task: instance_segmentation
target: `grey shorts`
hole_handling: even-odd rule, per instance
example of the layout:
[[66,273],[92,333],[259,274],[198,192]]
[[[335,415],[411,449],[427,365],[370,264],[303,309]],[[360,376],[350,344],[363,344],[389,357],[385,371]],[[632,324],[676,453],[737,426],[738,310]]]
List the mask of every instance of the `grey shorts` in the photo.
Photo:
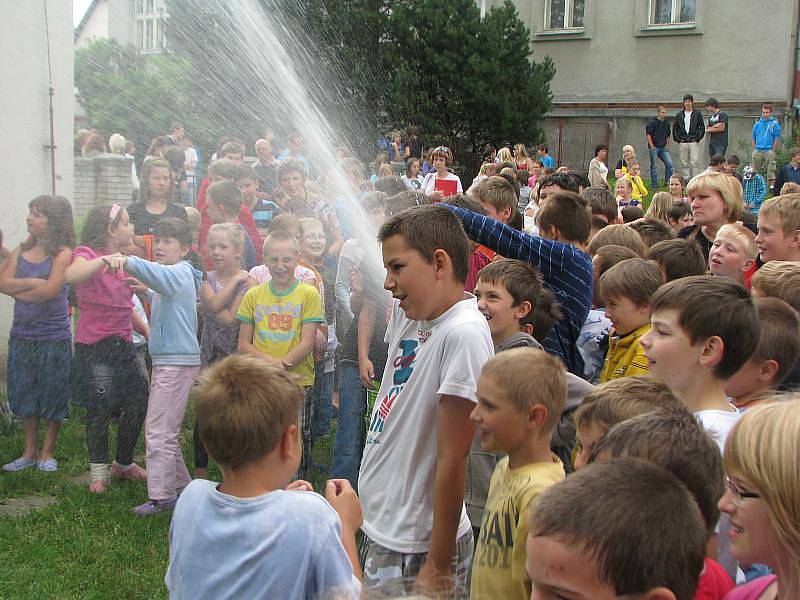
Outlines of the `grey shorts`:
[[[427,553],[407,554],[396,552],[379,545],[364,535],[359,549],[363,570],[363,588],[369,592],[368,598],[393,598],[405,596],[411,592],[414,581],[427,556]],[[451,564],[454,582],[454,598],[465,599],[469,597],[467,577],[471,567],[473,552],[473,537],[471,531],[456,540],[456,548]]]

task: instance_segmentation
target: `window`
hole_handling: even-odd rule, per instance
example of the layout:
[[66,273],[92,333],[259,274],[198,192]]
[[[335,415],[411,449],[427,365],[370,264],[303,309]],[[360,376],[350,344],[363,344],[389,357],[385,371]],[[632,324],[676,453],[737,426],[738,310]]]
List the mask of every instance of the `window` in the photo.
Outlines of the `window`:
[[693,23],[696,19],[696,0],[651,0],[650,16],[649,23],[655,25],[662,25],[688,23]]
[[545,28],[551,30],[584,28],[585,0],[547,0],[545,4]]
[[144,53],[155,53],[162,52],[166,45],[166,22],[168,15],[164,6],[164,0],[135,0],[136,38],[137,48]]

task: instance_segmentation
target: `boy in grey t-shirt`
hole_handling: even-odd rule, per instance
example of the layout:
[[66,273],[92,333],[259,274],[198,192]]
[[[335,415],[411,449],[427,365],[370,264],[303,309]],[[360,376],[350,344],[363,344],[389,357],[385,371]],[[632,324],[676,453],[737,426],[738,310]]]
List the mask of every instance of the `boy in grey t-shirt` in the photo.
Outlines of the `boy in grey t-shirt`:
[[362,521],[359,500],[347,480],[329,480],[324,499],[311,491],[311,484],[302,480],[289,483],[299,464],[302,450],[297,422],[304,395],[285,372],[253,356],[233,355],[204,371],[194,395],[201,439],[223,473],[223,484],[198,479],[188,485],[179,498],[170,528],[170,561],[165,580],[171,598],[239,598],[276,597],[292,599],[337,597],[357,599],[360,594],[360,572],[354,536]]

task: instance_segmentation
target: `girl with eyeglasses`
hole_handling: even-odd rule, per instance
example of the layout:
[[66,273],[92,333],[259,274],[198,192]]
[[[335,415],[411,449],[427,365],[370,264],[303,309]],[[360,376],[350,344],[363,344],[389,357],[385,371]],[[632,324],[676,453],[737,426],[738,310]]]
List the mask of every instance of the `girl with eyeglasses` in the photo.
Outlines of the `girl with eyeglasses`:
[[776,574],[761,577],[731,591],[725,596],[725,600],[767,600],[800,598],[800,395],[794,394],[791,400],[759,406],[746,412],[733,428],[727,439],[724,456],[724,465],[728,478],[727,490],[718,504],[720,510],[729,516],[731,525],[729,533],[732,554],[741,563],[759,563],[768,565]]
[[426,175],[420,191],[430,197],[435,201],[440,201],[445,197],[457,194],[463,194],[463,188],[459,177],[453,173],[449,172],[448,167],[452,165],[453,159],[451,151],[446,146],[438,146],[431,152],[432,162],[435,170]]

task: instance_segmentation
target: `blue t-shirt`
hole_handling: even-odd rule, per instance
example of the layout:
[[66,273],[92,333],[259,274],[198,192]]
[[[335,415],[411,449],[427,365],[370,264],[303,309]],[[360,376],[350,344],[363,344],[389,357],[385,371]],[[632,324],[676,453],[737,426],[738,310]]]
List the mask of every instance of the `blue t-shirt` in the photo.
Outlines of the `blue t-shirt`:
[[553,157],[548,155],[549,156],[544,156],[539,159],[545,168],[554,168],[555,166],[555,162]]
[[312,492],[278,490],[252,498],[237,498],[218,491],[215,482],[197,479],[191,482],[180,496],[171,522],[169,538],[169,565],[165,580],[171,599],[213,598],[217,599],[264,598],[298,599],[331,597],[358,599],[360,594],[360,585],[353,572],[341,540],[341,527],[339,516],[321,496]]

